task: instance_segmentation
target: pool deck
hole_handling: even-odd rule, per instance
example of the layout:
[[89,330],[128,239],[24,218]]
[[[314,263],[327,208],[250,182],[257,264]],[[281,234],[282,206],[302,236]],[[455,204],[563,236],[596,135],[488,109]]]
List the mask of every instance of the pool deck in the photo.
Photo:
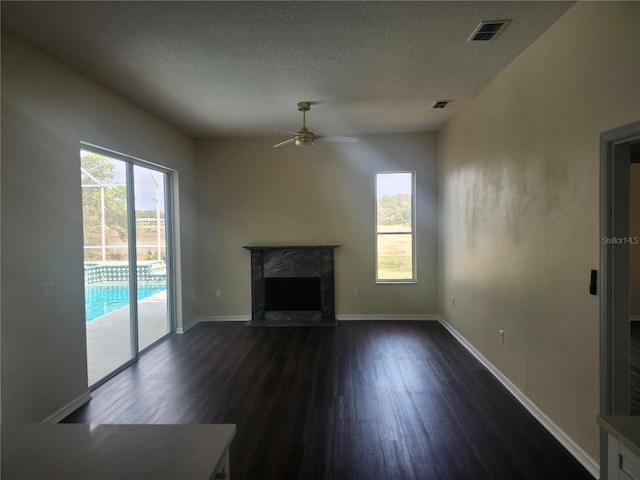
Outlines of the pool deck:
[[[131,359],[131,343],[129,321],[129,306],[111,312],[86,323],[88,362],[88,373],[89,385],[94,384],[117,368]],[[138,302],[139,332],[139,350],[142,350],[167,333],[169,329],[167,318],[167,291],[157,293]]]

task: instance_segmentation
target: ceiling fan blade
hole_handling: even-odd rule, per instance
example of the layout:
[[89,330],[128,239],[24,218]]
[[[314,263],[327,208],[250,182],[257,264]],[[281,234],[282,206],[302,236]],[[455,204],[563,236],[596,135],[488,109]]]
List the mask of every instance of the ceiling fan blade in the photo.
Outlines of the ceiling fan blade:
[[295,138],[292,138],[277,144],[273,146],[275,148],[283,146],[294,142],[295,140]]
[[273,128],[273,129],[281,132],[292,134],[294,135],[298,133],[299,132],[294,132],[281,129],[274,127]]
[[336,136],[315,135],[315,139],[324,141],[339,142],[355,143],[359,142],[359,139],[355,137],[337,136]]

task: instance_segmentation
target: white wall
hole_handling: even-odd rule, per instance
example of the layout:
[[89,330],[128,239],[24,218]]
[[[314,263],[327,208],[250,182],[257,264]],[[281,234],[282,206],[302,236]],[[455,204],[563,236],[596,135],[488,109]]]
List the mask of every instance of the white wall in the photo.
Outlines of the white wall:
[[[2,128],[1,241],[2,249],[1,296],[2,422],[35,422],[43,420],[87,392],[86,356],[83,291],[83,249],[79,151],[81,140],[157,163],[179,171],[182,257],[181,261],[183,288],[182,314],[189,320],[194,316],[196,210],[193,142],[185,136],[7,33],[2,33]],[[53,282],[54,296],[42,298],[42,282]]]
[[[335,253],[336,315],[379,314],[398,314],[421,315],[437,314],[437,207],[436,134],[362,136],[359,144],[346,144],[319,142],[309,150],[290,146],[273,149],[274,139],[234,139],[201,141],[197,142],[198,172],[201,212],[201,241],[199,248],[202,260],[199,314],[205,316],[251,315],[250,256],[244,245],[340,244]],[[415,170],[417,185],[417,285],[375,285],[375,174],[380,171]],[[360,297],[353,297],[353,288],[360,288]],[[215,289],[222,289],[222,297],[215,298]]]
[[[579,2],[520,56],[438,133],[441,204],[441,282],[440,313],[472,344],[587,453],[597,461],[599,436],[595,421],[599,395],[599,298],[588,294],[590,270],[599,266],[599,133],[640,119],[640,2]],[[505,344],[500,344],[498,330],[505,330]],[[455,294],[456,306],[449,300]]]

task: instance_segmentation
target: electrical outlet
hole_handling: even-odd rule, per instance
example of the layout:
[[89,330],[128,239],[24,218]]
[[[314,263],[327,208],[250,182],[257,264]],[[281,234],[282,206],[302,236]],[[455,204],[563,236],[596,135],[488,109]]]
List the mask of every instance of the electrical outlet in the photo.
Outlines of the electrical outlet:
[[499,336],[501,345],[502,344],[504,344],[504,330],[499,330]]
[[215,294],[217,298],[219,298],[223,295],[221,293],[221,289],[216,289]]
[[44,282],[42,286],[42,296],[45,297],[49,297],[53,296],[53,282],[49,281],[50,282]]
[[451,299],[452,306],[455,306],[456,302],[456,300],[455,296],[452,296]]
[[353,292],[353,296],[355,297],[359,297],[360,296],[360,292],[359,288],[354,288]]

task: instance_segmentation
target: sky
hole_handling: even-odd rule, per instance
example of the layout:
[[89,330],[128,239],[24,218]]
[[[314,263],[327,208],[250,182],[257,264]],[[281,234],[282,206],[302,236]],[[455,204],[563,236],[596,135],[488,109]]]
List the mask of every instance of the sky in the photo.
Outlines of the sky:
[[385,195],[395,195],[399,193],[404,193],[411,194],[412,188],[412,180],[411,182],[412,175],[410,172],[400,173],[377,174],[377,199]]

